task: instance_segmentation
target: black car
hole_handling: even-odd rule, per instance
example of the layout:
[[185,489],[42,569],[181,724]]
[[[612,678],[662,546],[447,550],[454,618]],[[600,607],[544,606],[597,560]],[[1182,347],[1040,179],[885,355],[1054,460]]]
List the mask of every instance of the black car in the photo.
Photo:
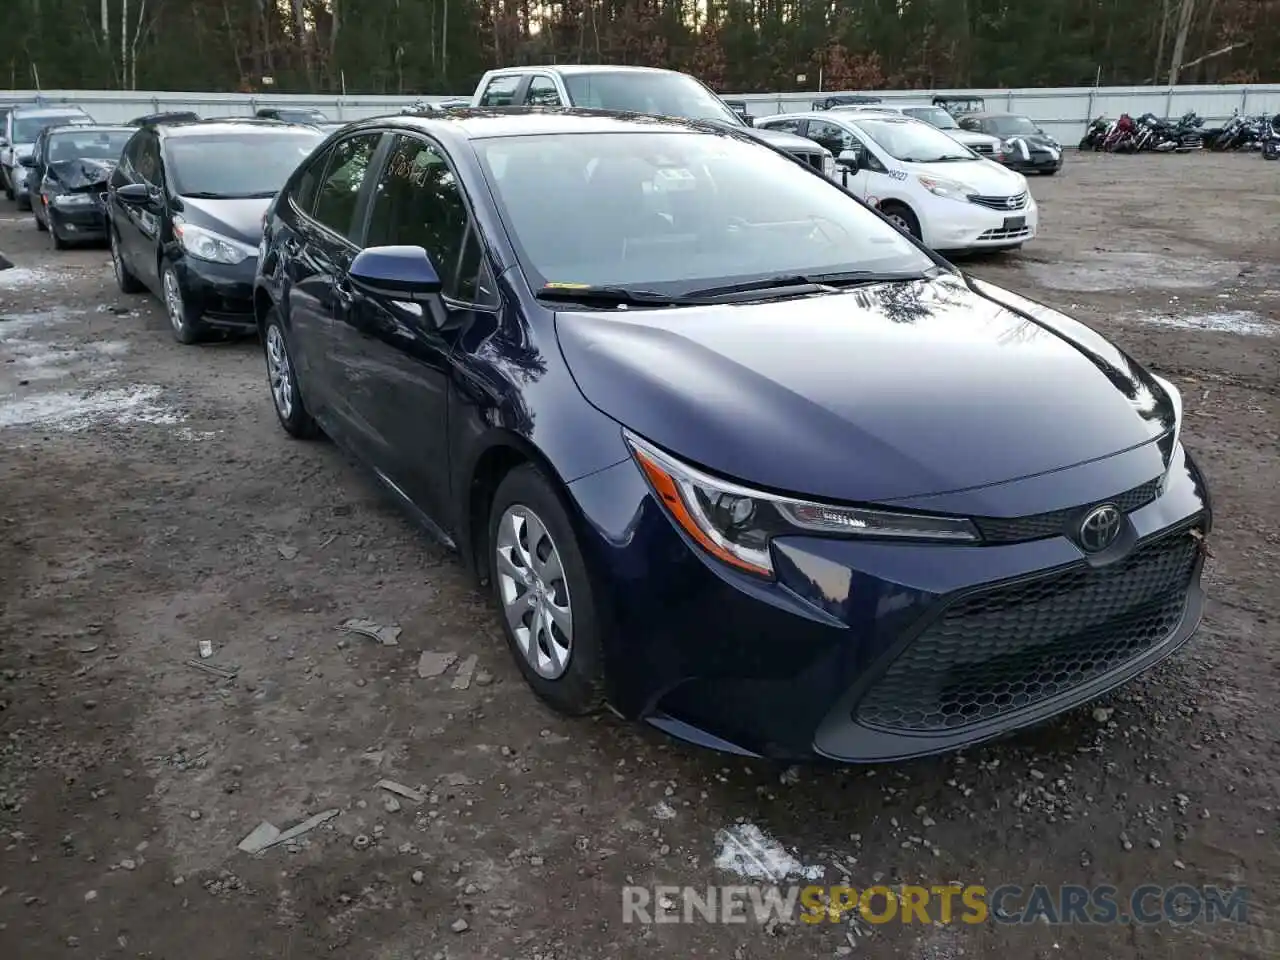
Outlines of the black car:
[[305,124],[312,125],[330,122],[328,117],[321,110],[305,108],[261,108],[256,111],[255,116],[260,119],[271,119],[293,124]]
[[31,155],[22,159],[31,189],[32,208],[37,229],[51,233],[55,249],[63,249],[72,242],[106,239],[104,202],[108,181],[118,162],[123,149],[134,132],[129,126],[75,125],[45,128],[37,139]]
[[1022,173],[1056,174],[1063,166],[1062,146],[1056,139],[1048,135],[1033,121],[1025,116],[1007,113],[977,112],[958,117],[958,123],[962,129],[979,132],[1000,138],[1003,148],[996,157],[1003,164]]
[[128,126],[135,127],[162,124],[168,124],[192,122],[199,122],[201,118],[196,113],[189,111],[171,111],[148,114],[129,120]]
[[188,344],[196,342],[210,329],[253,331],[252,289],[264,213],[281,185],[325,136],[313,128],[244,119],[141,127],[133,133],[111,178],[108,194],[108,234],[117,282],[126,294],[149,290],[163,300],[177,341]]

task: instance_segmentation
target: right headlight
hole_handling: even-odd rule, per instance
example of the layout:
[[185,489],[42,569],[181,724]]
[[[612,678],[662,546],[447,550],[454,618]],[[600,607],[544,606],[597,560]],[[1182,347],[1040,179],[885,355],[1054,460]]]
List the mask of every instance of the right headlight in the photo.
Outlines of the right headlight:
[[232,265],[238,264],[249,258],[258,256],[258,248],[250,246],[240,241],[188,223],[178,216],[173,220],[174,234],[187,254],[201,260]]
[[966,184],[946,179],[917,175],[916,178],[922,186],[934,195],[944,198],[967,202],[969,195],[978,192],[973,188]]
[[625,437],[634,457],[667,512],[683,531],[711,555],[737,569],[768,578],[774,577],[770,542],[775,536],[813,534],[838,537],[910,539],[977,543],[981,538],[972,523],[966,519],[841,506],[801,500],[753,490],[706,474],[626,431]]

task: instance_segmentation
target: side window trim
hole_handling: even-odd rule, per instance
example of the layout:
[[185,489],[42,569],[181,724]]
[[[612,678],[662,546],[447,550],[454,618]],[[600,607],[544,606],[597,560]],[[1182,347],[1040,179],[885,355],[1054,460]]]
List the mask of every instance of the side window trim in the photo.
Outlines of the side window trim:
[[[302,211],[295,206],[311,228],[316,229],[356,250],[360,249],[367,232],[369,209],[370,184],[377,182],[390,140],[386,130],[361,130],[336,142],[328,152],[328,156],[311,211]],[[379,138],[371,155],[369,163],[370,172],[376,172],[377,176],[371,179],[367,172],[358,196],[353,221],[359,240],[354,239],[333,229],[314,216],[315,205],[318,201],[319,191],[327,180],[337,155],[337,148],[343,143],[373,134]]]
[[[473,201],[457,168],[447,150],[433,137],[415,130],[396,131],[407,139],[423,143],[440,156],[452,174],[467,214],[467,225],[460,250],[458,265],[453,278],[456,290],[468,240],[473,234],[480,245],[480,256],[481,270],[487,265],[489,273],[493,275],[489,246],[478,224]],[[447,306],[458,308],[475,308],[483,310],[493,310],[498,306],[497,302],[489,304],[459,299],[445,294],[441,294]],[[384,145],[389,153],[395,137],[390,137]],[[367,234],[369,210],[366,212],[363,237]],[[379,178],[383,171],[379,166]]]

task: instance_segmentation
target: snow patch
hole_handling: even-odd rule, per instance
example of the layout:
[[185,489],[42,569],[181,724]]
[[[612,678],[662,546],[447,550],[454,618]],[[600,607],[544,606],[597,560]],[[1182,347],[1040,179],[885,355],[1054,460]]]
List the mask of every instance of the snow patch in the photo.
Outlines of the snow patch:
[[53,392],[21,397],[12,394],[0,398],[0,427],[44,426],[67,431],[76,431],[104,423],[129,424],[176,424],[185,419],[182,415],[157,403],[161,390],[157,386],[131,385],[126,387],[90,392]]
[[654,817],[659,820],[670,820],[675,818],[677,813],[669,804],[664,801],[660,801],[652,807],[651,811]]
[[44,268],[31,268],[15,267],[0,272],[0,289],[28,289],[45,284],[50,284],[58,280],[58,273]]
[[819,880],[824,876],[825,867],[804,865],[782,845],[754,824],[742,823],[719,830],[716,835],[717,851],[715,862],[716,867],[744,878],[776,883],[791,879]]
[[1130,318],[1139,323],[1183,329],[1236,334],[1247,336],[1274,336],[1280,333],[1280,325],[1252,311],[1217,311],[1198,315],[1165,315],[1143,314],[1134,315]]

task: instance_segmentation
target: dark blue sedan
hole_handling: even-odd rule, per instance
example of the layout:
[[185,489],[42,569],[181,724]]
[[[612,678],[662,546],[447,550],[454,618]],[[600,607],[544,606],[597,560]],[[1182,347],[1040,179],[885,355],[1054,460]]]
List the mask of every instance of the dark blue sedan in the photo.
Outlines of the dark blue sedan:
[[1202,546],[1212,520],[1203,478],[1180,442],[1180,394],[1087,327],[1017,295],[962,275],[822,175],[743,135],[688,123],[577,111],[462,112],[372,119],[339,130],[294,174],[269,210],[254,298],[277,416],[293,437],[329,436],[363,463],[430,530],[456,548],[490,591],[516,661],[534,691],[558,710],[579,715],[606,706],[698,743],[750,755],[866,761],[909,757],[974,743],[1044,719],[1132,678],[1183,645],[1200,621]]

